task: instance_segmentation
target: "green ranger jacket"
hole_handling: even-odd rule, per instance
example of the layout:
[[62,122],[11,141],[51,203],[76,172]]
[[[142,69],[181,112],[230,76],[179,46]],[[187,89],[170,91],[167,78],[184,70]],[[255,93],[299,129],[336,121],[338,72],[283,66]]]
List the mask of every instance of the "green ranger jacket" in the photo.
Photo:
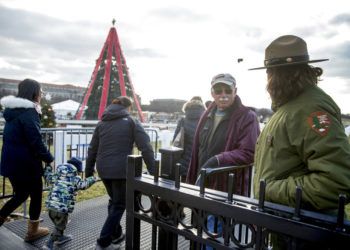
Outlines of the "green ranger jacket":
[[302,190],[302,209],[323,210],[338,208],[338,194],[345,194],[349,203],[350,191],[350,146],[342,125],[340,109],[332,99],[318,87],[310,87],[296,98],[281,106],[266,125],[257,141],[255,159],[254,192],[256,198],[258,198],[260,180],[264,179],[267,183],[265,200],[291,206],[295,205],[296,186],[300,186]]

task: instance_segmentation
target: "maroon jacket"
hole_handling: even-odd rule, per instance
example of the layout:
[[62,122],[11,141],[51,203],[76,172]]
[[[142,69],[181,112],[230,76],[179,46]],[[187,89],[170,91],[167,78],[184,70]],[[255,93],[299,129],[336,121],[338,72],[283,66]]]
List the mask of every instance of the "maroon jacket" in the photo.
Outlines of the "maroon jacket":
[[[229,115],[226,127],[218,127],[221,129],[215,133],[224,133],[221,138],[225,138],[225,141],[215,143],[217,147],[219,145],[223,148],[217,149],[220,153],[216,155],[219,161],[219,166],[227,166],[253,164],[254,159],[255,145],[260,132],[258,120],[256,114],[250,109],[242,104],[240,98],[236,96],[234,103],[229,109]],[[192,156],[187,176],[187,183],[194,184],[197,178],[201,166],[198,166],[198,158],[200,135],[204,125],[208,126],[207,122],[209,116],[214,115],[216,110],[216,105],[214,102],[202,116],[196,130],[192,152]],[[244,169],[235,171],[236,190],[236,194],[248,196],[251,174],[251,168],[246,168]],[[218,190],[227,191],[227,183],[228,181],[227,174],[217,174],[209,178],[209,187]],[[213,145],[208,145],[208,149],[214,146],[214,142]],[[212,155],[208,155],[208,160]]]

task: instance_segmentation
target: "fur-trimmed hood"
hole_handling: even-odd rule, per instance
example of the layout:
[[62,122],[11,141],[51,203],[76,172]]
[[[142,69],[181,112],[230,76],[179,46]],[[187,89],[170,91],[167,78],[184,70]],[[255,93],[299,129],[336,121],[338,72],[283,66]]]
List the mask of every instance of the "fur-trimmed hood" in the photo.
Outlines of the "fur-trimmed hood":
[[26,99],[17,97],[10,95],[2,98],[0,102],[3,107],[6,108],[35,108],[35,103],[32,102]]
[[205,107],[203,103],[201,101],[197,100],[190,100],[183,105],[183,109],[182,109],[188,119],[195,119],[199,118],[204,111],[205,111]]
[[11,95],[9,96],[4,97],[0,100],[0,104],[5,108],[4,115],[5,121],[9,121],[15,118],[25,112],[29,109],[33,108],[34,109],[39,113],[37,114],[41,114],[41,108],[40,104],[36,103],[33,102],[26,99],[17,97]]
[[187,102],[183,105],[183,106],[182,110],[185,114],[186,110],[193,108],[198,108],[198,107],[206,109],[205,108],[205,107],[203,103],[201,102],[203,101],[195,100],[191,100]]

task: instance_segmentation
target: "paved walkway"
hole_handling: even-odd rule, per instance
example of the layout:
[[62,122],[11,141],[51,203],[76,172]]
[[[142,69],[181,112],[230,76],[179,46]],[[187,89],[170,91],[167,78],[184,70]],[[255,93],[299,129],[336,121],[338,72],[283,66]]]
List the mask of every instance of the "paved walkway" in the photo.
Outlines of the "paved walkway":
[[23,241],[24,240],[4,226],[3,226],[1,227],[0,228],[0,249],[7,250],[18,250],[22,249],[33,250],[37,249],[39,248],[35,247],[34,246]]
[[[107,208],[108,196],[103,196],[101,197],[78,203],[70,217],[70,221],[66,228],[65,233],[73,235],[73,240],[63,245],[61,249],[67,250],[94,249],[96,240],[99,235],[100,230],[107,215]],[[24,242],[23,240],[25,236],[27,228],[27,222],[25,219],[21,219],[11,222],[5,223],[0,231],[0,249],[12,250],[29,249],[41,249],[50,236],[44,237],[30,244]],[[50,231],[52,231],[54,227],[47,213],[42,213],[41,218],[42,216],[43,221],[41,225],[49,227]],[[122,224],[125,230],[125,215],[122,220]],[[122,242],[122,250],[124,244]]]
[[[96,240],[98,237],[103,224],[107,215],[107,211],[108,195],[78,203],[70,217],[70,221],[65,231],[66,234],[70,234],[73,236],[73,240],[64,244],[60,249],[69,250],[91,250],[95,249]],[[41,249],[49,238],[49,236],[44,237],[30,244],[23,241],[27,228],[27,220],[23,219],[5,223],[0,229],[0,249],[3,250],[28,250]],[[141,221],[141,242],[140,249],[151,249],[152,228],[150,224]],[[41,217],[44,221],[40,224],[47,227],[52,231],[54,227],[47,213],[42,213]],[[184,240],[180,235],[178,249],[188,249],[189,242]],[[125,212],[121,222],[124,231],[125,233]],[[125,242],[122,242],[120,246],[121,250],[125,249]]]

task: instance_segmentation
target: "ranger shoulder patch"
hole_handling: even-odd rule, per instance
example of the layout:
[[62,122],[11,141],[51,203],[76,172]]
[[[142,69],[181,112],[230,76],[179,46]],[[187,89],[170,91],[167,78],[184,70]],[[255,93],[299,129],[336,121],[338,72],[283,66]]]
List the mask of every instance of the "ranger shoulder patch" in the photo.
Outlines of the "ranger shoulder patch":
[[322,111],[316,111],[318,112],[314,112],[309,115],[307,120],[310,127],[313,130],[320,135],[323,136],[327,135],[329,131],[331,123],[331,121],[328,114],[326,112]]

